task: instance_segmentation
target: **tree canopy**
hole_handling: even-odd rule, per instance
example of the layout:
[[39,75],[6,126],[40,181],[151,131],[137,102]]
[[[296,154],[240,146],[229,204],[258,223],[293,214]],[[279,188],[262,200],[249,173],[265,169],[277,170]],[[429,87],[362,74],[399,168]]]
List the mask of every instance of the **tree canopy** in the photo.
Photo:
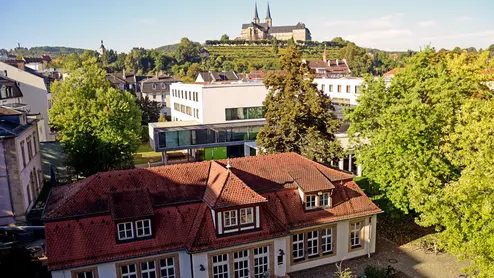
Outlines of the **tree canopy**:
[[78,69],[71,71],[69,76],[64,81],[56,81],[52,86],[52,93],[53,105],[49,112],[50,118],[50,125],[58,132],[57,136],[68,158],[67,164],[75,168],[78,173],[88,176],[97,172],[132,167],[133,165],[132,153],[137,150],[140,141],[141,121],[141,113],[134,96],[130,93],[113,88],[106,78],[106,71],[99,67],[94,57],[86,61],[82,62],[82,66]]
[[494,236],[492,224],[494,220],[491,203],[494,192],[492,184],[494,152],[492,148],[493,120],[493,93],[487,85],[492,78],[487,69],[493,66],[486,51],[479,54],[463,52],[436,53],[434,49],[427,48],[410,59],[406,67],[395,76],[387,87],[383,79],[367,79],[359,100],[359,105],[348,112],[347,117],[351,122],[349,136],[355,136],[357,162],[363,165],[364,174],[379,185],[380,189],[395,206],[405,212],[413,211],[419,214],[418,223],[425,226],[436,226],[447,250],[463,258],[469,258],[475,265],[472,269],[484,274],[491,273],[494,262]]
[[280,59],[281,68],[286,71],[286,75],[270,74],[265,78],[264,83],[269,90],[264,103],[266,110],[265,116],[267,123],[259,132],[256,143],[268,153],[295,152],[314,160],[327,162],[342,154],[342,149],[339,142],[335,140],[334,133],[338,131],[340,126],[340,121],[334,116],[330,98],[317,88],[313,80],[313,76],[306,64],[302,64],[300,54],[293,45]]

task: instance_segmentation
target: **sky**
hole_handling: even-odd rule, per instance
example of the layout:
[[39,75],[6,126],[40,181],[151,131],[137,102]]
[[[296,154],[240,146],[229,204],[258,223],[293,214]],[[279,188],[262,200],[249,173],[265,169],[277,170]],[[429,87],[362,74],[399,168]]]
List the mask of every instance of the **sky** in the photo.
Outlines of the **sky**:
[[[218,39],[225,33],[232,39],[240,36],[241,24],[252,22],[255,0],[143,0],[139,1],[123,0],[42,0],[2,0],[0,6],[0,16],[2,24],[2,34],[0,40],[0,48],[12,49],[19,43],[24,47],[41,46],[62,46],[93,49],[99,48],[100,40],[104,40],[105,48],[126,52],[134,47],[155,48],[164,45],[177,43],[183,36],[199,42]],[[294,25],[301,21],[310,29],[313,40],[322,41],[338,37],[355,42],[359,46],[393,51],[416,50],[430,45],[438,49],[442,48],[451,49],[457,46],[464,48],[468,47],[485,48],[494,43],[494,0],[443,0],[411,0],[407,1],[397,0],[352,1],[334,0],[269,0],[274,25]],[[266,13],[267,0],[257,0],[259,15],[263,23]]]

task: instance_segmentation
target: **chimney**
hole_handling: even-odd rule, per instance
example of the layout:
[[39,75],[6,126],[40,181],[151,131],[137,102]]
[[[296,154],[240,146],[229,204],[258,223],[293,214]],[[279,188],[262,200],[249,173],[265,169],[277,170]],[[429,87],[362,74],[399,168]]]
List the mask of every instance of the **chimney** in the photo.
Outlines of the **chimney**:
[[336,59],[336,66],[340,65],[339,64],[339,59]]
[[126,77],[125,66],[123,69],[123,75],[122,73],[123,77],[124,81]]
[[18,69],[23,70],[24,72],[25,68],[25,62],[22,60],[17,60],[17,65]]

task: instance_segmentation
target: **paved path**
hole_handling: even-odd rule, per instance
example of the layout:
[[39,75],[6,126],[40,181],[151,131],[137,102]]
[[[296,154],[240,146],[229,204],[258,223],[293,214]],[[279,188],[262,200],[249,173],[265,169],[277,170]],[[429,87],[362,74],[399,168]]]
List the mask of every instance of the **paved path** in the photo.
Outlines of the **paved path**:
[[[359,276],[364,274],[364,270],[367,265],[377,265],[386,268],[389,264],[395,269],[399,271],[398,277],[415,277],[454,278],[461,274],[460,269],[466,266],[466,263],[458,263],[455,257],[449,254],[442,254],[438,255],[430,254],[426,254],[421,250],[417,250],[409,245],[399,246],[383,238],[378,238],[376,246],[377,248],[376,253],[372,255],[369,260],[366,256],[355,259],[344,261],[342,265],[343,269],[348,268],[352,269],[353,274]],[[312,269],[291,273],[289,278],[325,278],[334,277],[333,273],[336,271],[335,263]]]

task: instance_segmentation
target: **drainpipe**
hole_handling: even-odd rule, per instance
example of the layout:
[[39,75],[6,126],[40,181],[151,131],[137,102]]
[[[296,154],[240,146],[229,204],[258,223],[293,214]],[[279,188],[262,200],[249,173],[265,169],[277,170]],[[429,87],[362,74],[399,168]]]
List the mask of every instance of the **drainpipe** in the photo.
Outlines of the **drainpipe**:
[[193,261],[192,254],[189,254],[190,260],[191,276],[193,278],[194,278],[194,272]]

